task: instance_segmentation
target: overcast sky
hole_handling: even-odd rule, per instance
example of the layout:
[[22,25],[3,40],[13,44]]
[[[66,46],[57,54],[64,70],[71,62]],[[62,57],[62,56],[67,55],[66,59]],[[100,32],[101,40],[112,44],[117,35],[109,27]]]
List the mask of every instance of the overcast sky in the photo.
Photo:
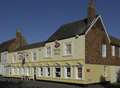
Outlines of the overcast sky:
[[[21,28],[21,31],[28,41],[29,43],[43,41],[41,40],[45,40],[61,26],[62,24],[70,22],[77,20],[80,20],[86,17],[87,15],[88,0],[0,0],[0,42],[2,42],[12,38],[15,37],[16,28],[19,27]],[[120,0],[96,0],[96,3],[97,13],[102,15],[103,19],[107,29],[108,33],[111,34],[116,37],[120,38]]]

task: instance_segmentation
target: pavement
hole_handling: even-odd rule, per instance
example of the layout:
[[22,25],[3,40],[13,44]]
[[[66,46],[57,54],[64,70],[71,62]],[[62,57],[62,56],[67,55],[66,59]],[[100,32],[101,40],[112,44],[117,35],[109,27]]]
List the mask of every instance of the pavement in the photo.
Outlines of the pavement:
[[59,83],[53,82],[44,81],[40,81],[26,80],[12,79],[4,78],[0,78],[0,88],[120,88],[120,86],[116,85],[118,86],[114,86],[109,84],[103,84],[89,85],[84,86],[80,85],[70,84]]

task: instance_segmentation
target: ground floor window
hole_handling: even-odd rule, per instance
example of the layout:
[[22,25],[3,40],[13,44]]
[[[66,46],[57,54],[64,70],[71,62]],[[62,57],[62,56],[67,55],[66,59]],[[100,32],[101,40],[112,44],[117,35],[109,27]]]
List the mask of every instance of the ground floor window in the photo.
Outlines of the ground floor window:
[[65,78],[67,78],[71,77],[71,70],[70,66],[66,66],[68,67],[65,67],[64,72]]
[[83,67],[82,66],[78,66],[77,68],[78,72],[78,79],[82,79],[83,77]]
[[48,67],[47,70],[47,75],[50,76],[50,67]]
[[67,67],[67,77],[71,77],[71,68],[69,67]]
[[43,68],[41,66],[40,71],[40,76],[43,76]]
[[60,67],[56,67],[55,70],[56,77],[61,77],[61,68]]

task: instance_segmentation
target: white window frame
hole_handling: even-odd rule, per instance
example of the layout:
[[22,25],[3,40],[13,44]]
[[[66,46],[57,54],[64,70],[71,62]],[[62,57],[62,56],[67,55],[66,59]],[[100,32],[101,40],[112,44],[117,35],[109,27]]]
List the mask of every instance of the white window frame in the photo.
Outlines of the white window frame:
[[102,47],[102,57],[105,58],[107,57],[107,48],[106,44],[103,44]]
[[[51,46],[47,46],[46,49],[46,57],[52,57],[52,47]],[[50,51],[48,51],[48,49],[49,47]],[[49,52],[51,53],[48,53]]]
[[[59,78],[61,77],[61,71],[61,67],[55,67],[55,73],[55,77]],[[60,70],[60,72],[57,72],[56,69],[59,68]],[[59,74],[60,76],[60,77],[57,76],[56,74]]]
[[111,46],[112,50],[112,56],[115,56],[115,46],[113,45]]
[[[64,55],[67,56],[72,55],[73,51],[72,52],[73,46],[72,42],[67,42],[65,43],[64,44]],[[71,46],[71,51],[68,51],[72,53],[68,53],[67,50],[67,45],[70,44]]]
[[47,69],[47,76],[49,77],[51,74],[50,70],[52,69],[49,67],[45,68]]
[[120,46],[119,48],[119,58],[120,56]]
[[[79,80],[83,80],[84,78],[84,67],[81,65],[77,66],[76,65],[77,73],[77,79]],[[81,67],[82,69],[82,77],[79,77],[78,72],[78,68]]]
[[[37,59],[37,52],[36,51],[32,51],[32,61],[36,61]],[[35,58],[34,59],[34,57],[35,57]]]
[[43,67],[38,67],[37,70],[37,74],[40,78],[41,77],[45,74],[43,74],[44,72],[43,71]]
[[120,56],[120,47],[118,47],[119,51],[119,58]]
[[[71,77],[71,67],[69,66],[65,66],[64,69],[64,74],[65,78],[69,78]],[[69,71],[70,77],[68,75],[68,68],[70,68],[70,73]]]

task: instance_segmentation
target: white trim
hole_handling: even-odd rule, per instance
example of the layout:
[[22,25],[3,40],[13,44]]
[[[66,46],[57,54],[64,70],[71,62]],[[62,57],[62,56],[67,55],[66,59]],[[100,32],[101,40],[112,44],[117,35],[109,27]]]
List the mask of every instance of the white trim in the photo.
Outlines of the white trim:
[[108,38],[110,44],[111,40],[107,32],[106,27],[101,16],[100,17],[101,21],[103,26]]
[[89,34],[88,33],[92,28],[98,20],[100,18],[102,24],[106,34],[110,44],[111,41],[110,38],[108,34],[105,26],[103,20],[101,16],[98,16],[97,18],[92,21],[91,25],[86,32],[85,35]]

